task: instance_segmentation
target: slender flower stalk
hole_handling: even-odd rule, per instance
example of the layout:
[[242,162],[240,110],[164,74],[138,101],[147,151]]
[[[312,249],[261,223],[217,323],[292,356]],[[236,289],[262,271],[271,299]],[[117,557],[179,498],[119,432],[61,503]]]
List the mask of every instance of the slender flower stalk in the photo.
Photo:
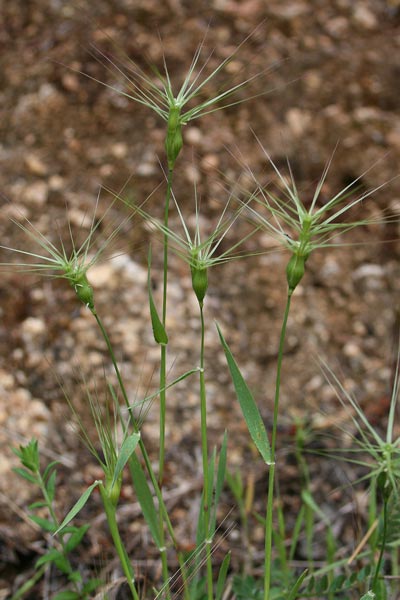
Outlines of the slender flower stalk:
[[[260,74],[250,77],[235,85],[230,85],[205,99],[200,100],[208,84],[225,69],[228,64],[236,55],[248,37],[231,54],[207,75],[206,70],[212,58],[212,53],[207,57],[202,66],[199,66],[205,40],[198,46],[179,90],[174,90],[169,70],[164,56],[164,73],[153,67],[155,79],[151,78],[129,59],[121,64],[118,60],[109,57],[95,49],[101,60],[113,74],[117,73],[126,85],[126,90],[98,81],[107,87],[138,103],[151,109],[166,122],[165,148],[168,168],[167,185],[164,208],[163,237],[163,282],[161,320],[165,340],[169,339],[166,331],[169,241],[169,213],[175,164],[183,146],[182,127],[191,121],[202,116],[244,100],[225,102]],[[167,361],[167,341],[160,344],[160,369],[159,373],[160,405],[159,486],[162,487],[164,471],[165,453],[166,385]],[[206,269],[198,264],[198,256],[192,258],[196,265],[191,265],[193,278],[206,276]]]
[[[100,56],[100,60],[112,74],[121,77],[126,86],[126,90],[95,80],[131,100],[151,109],[167,124],[165,147],[168,168],[167,179],[167,187],[164,208],[163,269],[163,281],[161,319],[164,331],[166,327],[167,311],[168,265],[169,243],[168,235],[170,204],[175,164],[183,146],[182,127],[193,120],[227,106],[226,101],[260,74],[248,78],[235,85],[231,85],[203,100],[199,100],[208,84],[220,74],[237,54],[245,42],[251,37],[252,32],[233,52],[208,74],[206,72],[212,57],[211,52],[200,67],[201,57],[203,53],[205,38],[197,48],[180,88],[175,91],[165,57],[163,59],[164,74],[153,66],[154,78],[149,77],[140,67],[127,57],[122,63],[116,58],[111,58],[94,47],[95,55]],[[167,368],[167,342],[160,345],[160,371],[159,375],[160,403],[159,483],[162,487],[165,457],[166,376]],[[244,101],[239,99],[228,104],[231,105]]]
[[[119,405],[116,397],[106,398],[106,408],[102,408],[97,393],[93,395],[85,384],[87,399],[92,415],[101,449],[100,455],[83,423],[65,392],[66,399],[78,423],[82,439],[88,449],[100,465],[104,474],[104,481],[98,481],[100,493],[111,536],[132,596],[133,600],[139,600],[138,592],[136,588],[134,572],[126,550],[120,535],[116,517],[122,482],[122,470],[138,442],[140,438],[140,433],[129,434],[127,424],[121,423],[121,414]],[[119,442],[119,428],[123,431],[122,440]]]
[[201,233],[199,203],[195,186],[195,222],[194,233],[191,233],[190,228],[187,224],[175,196],[173,198],[184,234],[178,234],[163,223],[152,217],[141,208],[137,209],[144,219],[151,223],[156,230],[169,239],[171,249],[187,263],[190,269],[193,290],[198,301],[201,327],[200,349],[199,386],[201,425],[201,442],[204,479],[203,498],[203,523],[206,539],[206,566],[207,596],[208,600],[213,600],[213,575],[211,555],[211,540],[208,539],[210,527],[210,508],[207,501],[210,496],[208,471],[209,467],[209,459],[207,421],[207,405],[205,371],[205,349],[204,345],[205,333],[204,302],[208,288],[208,272],[209,268],[246,255],[239,252],[240,246],[257,231],[253,228],[249,234],[228,246],[225,250],[220,249],[222,244],[245,209],[245,205],[241,206],[229,215],[229,209],[232,197],[227,202],[213,231],[207,237]]
[[[286,276],[288,288],[287,299],[280,337],[276,378],[271,443],[271,463],[269,473],[266,510],[265,529],[264,600],[270,600],[272,557],[272,527],[274,488],[276,470],[275,459],[280,396],[281,373],[287,324],[293,292],[304,276],[307,262],[312,252],[317,249],[341,245],[337,237],[361,225],[367,225],[379,220],[370,219],[348,222],[342,220],[345,214],[382,188],[385,183],[372,190],[365,192],[358,196],[352,197],[354,187],[361,177],[354,181],[321,205],[319,201],[322,189],[326,179],[332,158],[327,164],[317,185],[309,207],[301,199],[289,164],[289,182],[281,173],[264,148],[263,151],[278,177],[281,187],[281,193],[273,193],[267,188],[260,187],[260,196],[257,201],[262,205],[262,210],[258,210],[252,205],[248,209],[256,222],[285,248],[291,253],[286,268]],[[262,211],[267,210],[267,217]]]

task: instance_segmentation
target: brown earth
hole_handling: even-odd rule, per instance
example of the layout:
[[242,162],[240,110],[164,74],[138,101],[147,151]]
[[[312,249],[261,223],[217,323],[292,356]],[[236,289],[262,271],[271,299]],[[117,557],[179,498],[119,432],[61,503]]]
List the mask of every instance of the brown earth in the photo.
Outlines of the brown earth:
[[[13,221],[27,219],[57,243],[66,221],[66,204],[73,234],[86,236],[100,186],[120,191],[139,204],[155,191],[147,205],[149,211],[161,217],[164,186],[159,160],[163,165],[164,123],[152,112],[94,80],[122,90],[125,82],[104,58],[119,55],[127,68],[128,57],[150,75],[150,64],[161,68],[164,52],[171,78],[179,87],[198,44],[205,38],[204,57],[213,49],[206,71],[211,71],[251,33],[227,68],[209,86],[210,92],[260,73],[236,99],[254,98],[192,122],[184,130],[185,146],[176,171],[175,194],[186,215],[194,211],[193,181],[201,198],[204,228],[212,228],[232,188],[244,200],[254,186],[241,161],[263,182],[277,179],[253,133],[283,171],[288,160],[305,203],[310,201],[325,165],[338,144],[322,195],[325,200],[359,176],[362,192],[389,182],[361,205],[356,218],[380,217],[400,210],[400,157],[400,9],[397,0],[270,0],[218,0],[194,3],[183,0],[130,0],[104,1],[19,0],[0,3],[0,187],[3,200],[0,220],[2,247],[34,248]],[[0,597],[7,598],[33,573],[33,565],[46,543],[23,513],[33,493],[11,470],[18,463],[10,448],[38,436],[44,460],[59,459],[59,511],[62,516],[87,485],[102,474],[77,437],[60,383],[90,426],[82,381],[101,391],[104,375],[113,378],[105,348],[90,312],[78,306],[74,294],[64,281],[43,280],[4,269],[0,285],[0,473]],[[321,372],[320,358],[330,366],[350,393],[354,393],[375,425],[384,429],[399,325],[400,268],[397,223],[357,229],[336,249],[316,251],[309,260],[305,280],[296,292],[290,317],[283,377],[280,434],[281,490],[290,523],[298,508],[300,480],[292,449],[299,420],[304,423],[308,446],[329,445],[328,432],[339,446],[346,440],[340,429],[349,419]],[[255,508],[261,510],[266,473],[254,455],[234,397],[213,321],[219,322],[258,401],[267,426],[271,424],[277,347],[285,297],[285,252],[268,252],[272,243],[263,232],[249,241],[247,251],[265,253],[212,270],[206,305],[208,328],[206,340],[210,441],[219,445],[225,427],[230,435],[230,469],[241,467],[256,487]],[[123,224],[116,248],[125,252],[116,259],[95,265],[89,276],[95,290],[96,305],[111,334],[130,395],[140,399],[157,386],[158,348],[154,345],[148,313],[146,287],[149,228],[136,218]],[[199,411],[195,379],[179,384],[169,395],[166,488],[181,542],[191,544],[200,487]],[[187,265],[171,256],[169,327],[171,379],[197,364],[199,322]],[[362,521],[365,499],[360,488],[331,491],[361,474],[338,463],[309,458],[316,498],[327,515],[339,511],[342,544],[350,546],[361,532],[352,530],[346,507],[356,498]],[[109,579],[119,575],[98,500],[94,495],[81,516],[94,522],[80,561]],[[156,584],[159,568],[128,481],[121,507],[121,525],[137,563]],[[105,215],[100,234],[127,215],[125,208],[116,203],[102,190],[97,215]],[[158,422],[157,403],[153,403],[145,420],[144,437],[156,459]],[[156,299],[160,302],[161,246],[153,241],[153,276]],[[244,559],[238,527],[230,536],[236,570]],[[253,522],[256,565],[260,533]],[[46,597],[39,584],[28,598]],[[235,503],[227,490],[224,500],[226,510]],[[179,218],[172,212],[171,224],[179,226]],[[4,249],[1,262],[13,259]],[[234,235],[248,230],[247,222]],[[51,579],[49,590],[61,582]]]

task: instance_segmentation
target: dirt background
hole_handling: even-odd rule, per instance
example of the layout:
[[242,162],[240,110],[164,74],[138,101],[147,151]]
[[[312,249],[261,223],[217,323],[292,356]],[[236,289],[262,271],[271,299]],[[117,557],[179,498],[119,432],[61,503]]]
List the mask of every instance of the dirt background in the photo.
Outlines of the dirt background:
[[[157,188],[147,205],[154,215],[162,215],[164,123],[148,110],[96,81],[124,90],[124,78],[108,68],[100,53],[133,59],[148,74],[152,63],[161,69],[164,52],[173,83],[179,86],[198,44],[205,37],[204,57],[214,50],[206,70],[214,68],[251,33],[229,66],[209,85],[210,92],[260,73],[236,99],[255,98],[193,122],[184,129],[185,147],[176,170],[175,194],[186,214],[193,213],[193,181],[197,181],[205,230],[212,228],[233,188],[243,200],[254,185],[240,161],[244,161],[261,181],[274,181],[274,174],[253,133],[282,170],[288,158],[304,202],[310,200],[324,166],[337,148],[321,199],[326,199],[363,173],[362,191],[378,186],[398,175],[400,160],[400,9],[397,0],[274,1],[258,0],[200,2],[144,0],[82,2],[55,0],[0,1],[0,135],[1,245],[32,250],[31,242],[9,219],[28,220],[57,243],[61,231],[68,236],[66,205],[74,236],[86,236],[101,185],[123,193],[139,203]],[[80,492],[101,473],[79,441],[59,382],[86,419],[87,411],[82,379],[101,389],[104,376],[113,377],[103,344],[90,312],[78,306],[72,290],[62,281],[43,280],[4,269],[0,282],[0,592],[5,599],[32,573],[32,565],[46,544],[23,514],[33,492],[11,472],[17,462],[9,447],[38,436],[44,460],[59,459],[59,511],[62,516]],[[304,282],[296,292],[289,324],[282,394],[280,475],[289,515],[298,509],[298,472],[290,460],[295,419],[306,422],[310,445],[336,421],[348,420],[321,372],[318,356],[328,363],[349,391],[355,394],[377,427],[384,427],[398,335],[399,252],[397,224],[361,228],[351,235],[353,246],[317,252],[310,258]],[[265,488],[265,472],[251,451],[212,320],[219,322],[258,401],[267,426],[271,423],[277,345],[285,297],[285,252],[270,252],[213,270],[205,308],[209,326],[206,341],[210,439],[218,445],[225,427],[230,434],[230,468],[243,467],[253,477],[259,502]],[[153,342],[146,297],[148,227],[137,218],[123,225],[117,248],[125,252],[115,260],[98,263],[90,272],[98,308],[111,334],[130,395],[140,399],[157,386],[158,349]],[[199,412],[195,380],[186,381],[169,394],[167,480],[169,500],[182,542],[191,544],[199,490]],[[187,266],[172,256],[169,317],[171,378],[197,364],[199,323]],[[128,482],[121,508],[121,526],[130,541],[133,559],[146,576],[157,580],[157,565]],[[113,561],[98,498],[94,497],[81,517],[95,520],[80,562],[110,579],[118,575],[118,564]],[[358,497],[356,488],[331,495],[327,492],[352,476],[337,463],[311,459],[316,495],[328,514]],[[383,216],[400,208],[400,180],[394,180],[362,204],[358,217]],[[105,214],[103,235],[127,213],[117,202],[107,212],[111,196],[102,190],[97,215]],[[143,432],[151,453],[157,454],[157,406],[154,402],[146,418]],[[157,302],[159,298],[161,251],[155,241],[152,274]],[[270,250],[271,242],[263,232],[249,242],[248,251]],[[232,564],[241,564],[240,533],[235,529],[229,543],[237,547]],[[352,530],[342,538],[351,545],[358,534]],[[61,584],[52,573],[48,584],[53,591]],[[253,552],[257,563],[257,528],[254,524]],[[335,428],[336,444],[342,444],[342,434]],[[235,505],[227,491],[224,506]],[[2,249],[1,262],[13,259]],[[176,214],[171,214],[171,224],[180,226]],[[43,597],[39,586],[31,597]]]

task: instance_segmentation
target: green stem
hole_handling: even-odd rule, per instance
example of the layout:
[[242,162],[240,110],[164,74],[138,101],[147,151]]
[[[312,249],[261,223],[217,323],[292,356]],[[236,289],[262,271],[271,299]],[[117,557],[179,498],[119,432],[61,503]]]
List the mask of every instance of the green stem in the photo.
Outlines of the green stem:
[[384,553],[386,548],[387,532],[387,524],[388,518],[387,511],[388,501],[386,497],[384,497],[383,504],[383,525],[382,540],[380,546],[380,551],[378,561],[376,565],[375,571],[372,584],[372,591],[376,593],[378,598],[379,596],[378,581],[379,575],[382,565]]
[[[153,470],[150,459],[142,439],[139,439],[139,447],[145,463],[146,468],[153,486],[154,491],[158,499],[160,510],[162,514],[172,541],[176,549],[178,545],[174,532],[162,495],[158,482]],[[91,311],[96,320],[101,332],[109,353],[117,378],[120,389],[126,406],[129,410],[130,418],[132,426],[135,432],[139,432],[139,427],[130,408],[129,400],[127,394],[122,378],[111,342],[103,324],[94,307]],[[166,561],[165,552],[161,554],[162,560]],[[160,532],[162,541],[164,535],[163,528]]]
[[[164,473],[165,455],[166,392],[167,382],[167,344],[161,344],[160,349],[160,374],[159,372],[160,406],[159,445],[158,478],[158,486],[161,491],[162,489]],[[162,323],[165,331],[166,329],[167,301],[168,271],[168,235],[164,232],[163,245],[163,285],[162,308]],[[166,198],[165,196],[164,225],[167,231],[169,223],[169,208],[172,189],[172,185],[173,169],[169,169],[168,172]],[[161,553],[163,579],[167,587],[165,591],[167,600],[171,598],[168,582],[169,578],[167,561],[165,552]],[[160,503],[159,515],[160,525],[160,535],[162,542],[164,539],[163,514]]]
[[203,490],[203,511],[205,536],[207,580],[207,596],[208,600],[213,600],[213,579],[211,555],[211,546],[208,538],[209,534],[209,524],[210,516],[208,502],[209,497],[208,448],[207,423],[207,409],[206,390],[204,365],[205,327],[203,307],[203,301],[199,302],[200,309],[201,329],[200,360],[200,369],[199,373],[200,393],[201,427],[201,435],[202,457],[204,479]]
[[[165,455],[165,428],[166,406],[166,373],[167,345],[161,344],[160,371],[160,427],[159,466],[159,484],[162,488],[162,483],[164,471]],[[167,302],[168,270],[168,250],[169,238],[166,232],[164,233],[163,240],[163,286],[162,309],[162,323],[165,330],[166,328]],[[168,172],[166,198],[165,196],[164,222],[165,232],[168,228],[169,222],[169,208],[172,191],[172,186],[173,170],[169,168]]]
[[274,485],[275,479],[275,461],[277,432],[279,409],[281,374],[285,337],[293,290],[289,290],[282,325],[278,353],[274,404],[272,434],[271,439],[271,463],[269,471],[266,512],[265,525],[265,554],[264,577],[264,600],[269,600],[270,595],[272,557],[272,540],[273,518]]
[[[50,516],[57,528],[60,524],[53,508],[53,504],[48,494],[45,483],[39,470],[36,474],[38,481],[38,483],[46,503]],[[65,544],[63,540],[63,534],[59,534],[57,537],[59,538],[59,543],[62,549],[65,561],[68,566],[68,575],[73,575],[74,571],[68,557]],[[79,591],[79,585],[72,577],[71,581],[73,586],[78,593]]]
[[108,524],[113,541],[115,547],[119,557],[123,571],[127,580],[132,596],[133,600],[140,600],[135,584],[134,573],[125,548],[123,544],[120,536],[116,518],[116,505],[108,498],[107,491],[101,482],[99,486],[101,496],[107,519]]

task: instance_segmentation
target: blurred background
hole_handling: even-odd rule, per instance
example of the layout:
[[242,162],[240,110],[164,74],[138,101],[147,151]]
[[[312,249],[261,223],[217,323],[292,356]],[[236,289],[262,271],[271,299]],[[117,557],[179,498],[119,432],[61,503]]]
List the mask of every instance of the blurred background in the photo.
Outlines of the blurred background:
[[[400,6],[396,0],[222,0],[193,2],[184,0],[71,0],[0,1],[0,245],[31,250],[33,245],[11,219],[24,223],[25,218],[56,243],[61,235],[87,236],[92,218],[103,219],[99,234],[122,223],[112,261],[101,262],[90,271],[97,307],[109,328],[132,399],[140,399],[157,386],[158,350],[152,336],[147,304],[147,254],[151,231],[138,217],[124,221],[128,210],[106,190],[121,191],[130,202],[147,202],[146,211],[162,215],[165,124],[152,112],[118,92],[127,91],[126,80],[108,60],[117,61],[124,73],[134,63],[152,78],[153,65],[162,72],[164,55],[174,88],[179,89],[198,45],[205,42],[201,60],[208,74],[241,44],[231,61],[204,90],[204,98],[251,77],[251,81],[232,98],[239,103],[190,123],[184,130],[185,146],[176,166],[175,195],[189,221],[194,212],[194,182],[201,202],[202,226],[211,231],[230,194],[243,201],[256,187],[248,167],[259,182],[273,184],[277,178],[261,146],[286,175],[288,160],[302,200],[309,203],[327,162],[334,156],[321,196],[322,203],[360,176],[358,194],[390,182],[368,198],[351,218],[380,218],[400,210],[400,104]],[[4,597],[28,576],[43,543],[23,513],[32,491],[11,472],[17,461],[10,448],[38,436],[45,460],[60,459],[61,515],[99,472],[79,440],[63,393],[72,399],[85,421],[87,410],[82,380],[101,390],[103,377],[113,377],[105,349],[90,312],[79,306],[67,282],[45,280],[3,269],[0,283],[0,586]],[[341,248],[314,252],[294,300],[289,326],[282,390],[282,493],[288,507],[296,511],[296,476],[288,458],[294,430],[301,421],[311,434],[336,430],[336,443],[342,443],[339,425],[348,419],[321,373],[318,356],[328,363],[350,393],[354,393],[371,419],[384,425],[390,394],[399,333],[399,227],[394,223],[362,228],[344,238]],[[217,318],[256,397],[268,427],[271,417],[278,338],[286,292],[284,270],[288,258],[262,231],[248,242],[247,251],[261,254],[213,269],[206,304],[208,322],[207,349],[211,440],[217,445],[225,428],[229,428],[231,469],[245,465],[260,490],[264,488],[263,472],[253,454],[235,399],[213,322]],[[174,518],[182,522],[182,539],[193,540],[192,513],[199,494],[200,456],[197,451],[199,410],[195,383],[188,380],[170,392],[168,422],[168,487],[174,491]],[[171,379],[198,363],[195,333],[199,326],[188,266],[172,255],[169,316]],[[103,522],[90,536],[84,560],[102,570],[107,561],[107,533]],[[150,554],[139,515],[126,509],[124,525],[143,560]],[[317,466],[321,496],[343,481],[327,461]],[[144,432],[150,451],[157,451],[158,419],[155,401],[145,419]],[[152,275],[156,300],[160,300],[161,247],[154,239]],[[85,517],[96,518],[99,500],[89,503]],[[133,491],[126,487],[126,505],[134,503]],[[1,250],[1,263],[13,260],[11,253]],[[238,236],[249,230],[246,222],[233,233]],[[171,224],[180,227],[177,213],[171,213]],[[346,491],[334,499],[341,504]]]

